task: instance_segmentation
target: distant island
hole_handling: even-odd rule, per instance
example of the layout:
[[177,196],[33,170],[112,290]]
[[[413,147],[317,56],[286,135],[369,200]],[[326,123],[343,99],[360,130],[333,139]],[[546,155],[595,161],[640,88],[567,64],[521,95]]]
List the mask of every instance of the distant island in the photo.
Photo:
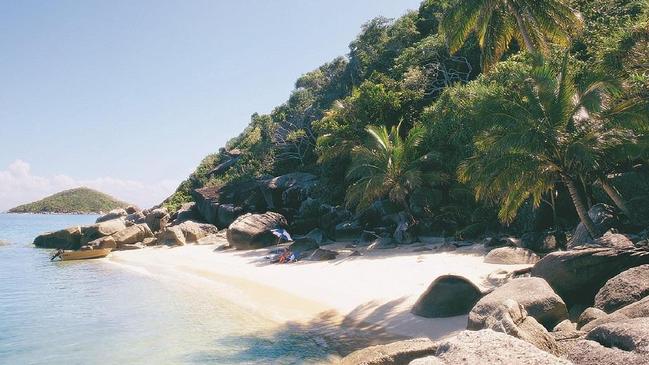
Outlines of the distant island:
[[106,212],[118,208],[124,208],[130,205],[107,194],[89,188],[81,187],[60,192],[44,198],[35,202],[25,204],[12,208],[7,212],[14,213],[29,213],[52,214],[94,213]]

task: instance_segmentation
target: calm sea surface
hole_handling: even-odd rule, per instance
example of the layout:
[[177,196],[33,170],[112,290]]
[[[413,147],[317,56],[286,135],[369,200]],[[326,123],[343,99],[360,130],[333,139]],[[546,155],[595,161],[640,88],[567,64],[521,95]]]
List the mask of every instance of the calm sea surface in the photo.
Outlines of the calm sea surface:
[[207,290],[197,293],[196,289],[132,271],[105,260],[95,260],[72,262],[49,262],[50,250],[36,249],[31,244],[34,237],[42,232],[94,222],[96,215],[26,215],[0,214],[0,364],[294,364],[318,362],[329,356],[317,344],[317,339],[279,327],[220,298],[218,293]]

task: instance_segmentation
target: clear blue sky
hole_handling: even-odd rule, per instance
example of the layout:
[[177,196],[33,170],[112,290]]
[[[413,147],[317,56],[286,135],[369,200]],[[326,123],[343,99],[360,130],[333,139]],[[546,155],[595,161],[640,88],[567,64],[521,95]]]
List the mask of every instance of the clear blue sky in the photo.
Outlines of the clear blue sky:
[[[0,0],[0,185],[23,192],[21,196],[0,190],[0,211],[17,200],[26,200],[59,187],[81,183],[101,187],[143,205],[149,204],[186,177],[206,154],[216,151],[246,126],[253,112],[265,113],[286,100],[297,77],[336,57],[347,53],[349,43],[359,31],[362,23],[376,16],[398,17],[409,9],[417,9],[420,0],[361,0],[309,1],[305,0],[157,1],[62,1]],[[136,187],[164,183],[154,197],[152,191],[137,193]],[[132,187],[130,192],[120,192],[119,184]],[[20,178],[38,181],[20,182]]]

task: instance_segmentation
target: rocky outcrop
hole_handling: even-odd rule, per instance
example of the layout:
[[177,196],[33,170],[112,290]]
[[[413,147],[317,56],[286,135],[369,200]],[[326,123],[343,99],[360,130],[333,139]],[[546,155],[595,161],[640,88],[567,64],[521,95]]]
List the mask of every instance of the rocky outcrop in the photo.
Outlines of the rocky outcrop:
[[156,237],[148,237],[150,238],[145,238],[142,242],[143,245],[146,246],[154,246],[158,245],[158,241]]
[[565,248],[566,244],[566,239],[565,234],[558,232],[529,232],[522,235],[521,240],[521,247],[529,249],[536,252],[546,253],[549,252],[554,251],[560,248]]
[[170,226],[157,233],[155,237],[158,244],[162,245],[173,246],[181,246],[186,244],[186,240],[182,230],[179,226]]
[[145,223],[146,216],[145,215],[142,211],[138,211],[129,214],[125,217],[125,221],[128,222],[135,224],[140,224]]
[[347,222],[343,222],[336,225],[334,231],[334,236],[336,241],[353,241],[359,238],[362,230],[358,222],[356,221],[349,221]]
[[105,236],[107,237],[102,237],[89,242],[88,245],[94,248],[106,248],[117,249],[117,244],[115,240],[112,236]]
[[273,212],[267,212],[263,214],[247,214],[239,217],[229,226],[226,236],[230,245],[240,250],[261,248],[276,244],[278,243],[278,239],[270,230],[278,228],[285,228],[287,225],[286,219],[281,214]]
[[158,208],[145,213],[145,222],[151,231],[155,233],[166,227],[169,222],[170,218],[169,214],[165,208]]
[[518,247],[502,247],[491,250],[485,257],[484,263],[513,265],[518,264],[534,264],[539,261],[539,256],[530,250]]
[[84,245],[92,241],[102,237],[109,236],[126,228],[125,222],[122,218],[118,218],[94,224],[94,225],[82,227],[81,230],[82,237],[81,240],[81,244]]
[[605,285],[599,290],[595,297],[595,307],[609,313],[613,312],[618,309],[635,302],[649,295],[649,264],[632,268],[621,273],[607,281]]
[[71,249],[75,250],[80,248],[81,244],[81,227],[71,227],[62,230],[46,233],[36,237],[33,243],[36,247],[44,248],[67,249]]
[[497,312],[506,300],[512,299],[522,306],[526,311],[528,315],[534,318],[546,328],[551,329],[560,322],[568,318],[568,313],[564,302],[543,279],[537,278],[518,278],[511,281],[496,289],[479,300],[469,313],[467,329],[474,330],[486,328],[487,322],[492,315]]
[[219,228],[227,228],[239,216],[247,212],[256,212],[266,210],[267,206],[259,184],[256,180],[251,180],[230,185],[207,187],[199,189],[192,192],[192,196],[196,204],[196,209],[207,223],[213,224]]
[[573,332],[577,330],[577,328],[576,323],[572,322],[568,319],[566,319],[555,326],[552,331],[555,332]]
[[608,248],[585,248],[573,250],[549,253],[533,267],[531,272],[532,276],[544,278],[569,306],[580,303],[588,305],[592,305],[596,294],[608,280],[624,271],[634,267],[649,263],[649,250],[639,249],[620,250]]
[[512,299],[508,299],[496,308],[484,321],[484,328],[507,334],[523,340],[531,344],[544,351],[557,355],[558,353],[558,348],[555,340],[542,325],[537,322],[534,318],[530,317],[522,306]]
[[598,326],[603,324],[623,321],[628,319],[645,317],[649,317],[649,297],[645,297],[639,301],[628,305],[612,313],[600,318],[594,320],[583,326],[580,330],[589,331]]
[[592,244],[603,247],[622,249],[633,248],[634,246],[633,242],[628,238],[624,235],[618,233],[614,233],[609,231],[600,237],[592,241]]
[[459,315],[467,314],[474,306],[482,296],[482,292],[477,286],[467,279],[463,277],[454,275],[445,275],[439,277],[433,281],[427,289],[419,298],[411,310],[413,314],[429,318],[449,317]]
[[175,225],[182,223],[186,221],[195,221],[200,220],[200,215],[197,210],[195,202],[190,202],[182,204],[182,205],[178,211],[176,211],[172,217],[172,224]]
[[622,364],[629,365],[645,365],[649,364],[646,356],[618,349],[609,348],[601,345],[597,342],[583,339],[571,339],[573,340],[561,341],[558,343],[560,350],[563,354],[562,357],[570,361],[575,365],[618,365]]
[[308,238],[299,238],[294,240],[294,242],[289,246],[289,250],[295,253],[302,253],[317,250],[320,246],[315,241]]
[[101,216],[96,219],[96,223],[99,223],[115,219],[126,217],[128,214],[125,209],[121,208],[117,208],[117,209],[112,210],[106,214]]
[[443,364],[452,365],[493,364],[540,365],[571,365],[569,362],[542,350],[527,342],[502,333],[486,329],[478,331],[464,331],[455,336],[437,343],[437,349],[434,354],[434,358],[426,358],[419,360],[415,364],[435,364],[435,362],[426,362],[426,359],[441,361]]
[[153,237],[153,234],[149,228],[147,224],[137,224],[115,233],[112,236],[116,243],[117,248],[127,244],[134,244],[140,242],[149,237]]
[[312,174],[300,172],[295,172],[260,181],[260,185],[264,193],[267,205],[269,209],[287,208],[298,209],[303,201],[307,198],[310,192],[318,184],[318,177]]
[[643,353],[647,354],[649,360],[649,318],[641,317],[615,322],[603,324],[592,329],[588,334],[586,338],[597,342],[604,346],[611,348],[616,348],[627,351],[632,351],[638,353]]
[[210,235],[218,233],[218,228],[214,225],[203,223],[198,223],[191,221],[186,221],[176,226],[181,230],[184,237],[186,243],[196,243],[201,239]]
[[412,360],[426,356],[435,352],[437,348],[436,344],[432,340],[425,338],[420,338],[396,342],[384,345],[373,346],[353,352],[341,360],[341,365],[389,365],[406,364]]

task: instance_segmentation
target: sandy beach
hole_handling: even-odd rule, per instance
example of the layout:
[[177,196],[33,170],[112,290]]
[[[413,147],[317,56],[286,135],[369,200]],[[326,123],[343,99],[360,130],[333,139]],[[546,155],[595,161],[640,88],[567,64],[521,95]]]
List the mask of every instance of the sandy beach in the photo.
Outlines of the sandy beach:
[[[481,245],[460,248],[452,252],[414,251],[418,247],[402,246],[395,249],[367,251],[363,248],[356,248],[363,256],[349,256],[353,249],[345,249],[345,242],[325,246],[342,252],[337,259],[323,262],[300,262],[288,264],[268,264],[268,249],[248,251],[218,250],[224,241],[208,245],[190,245],[172,248],[158,247],[112,253],[109,261],[144,274],[157,276],[164,280],[178,280],[199,290],[217,290],[224,298],[275,321],[284,330],[318,332],[329,338],[329,346],[337,346],[343,354],[363,346],[403,338],[419,337],[440,338],[465,329],[467,316],[433,319],[420,317],[410,313],[411,307],[436,277],[447,274],[458,274],[468,278],[481,288],[488,289],[492,284],[493,272],[520,270],[525,265],[497,265],[483,263],[484,251]],[[339,343],[332,344],[330,339],[335,339]]]

